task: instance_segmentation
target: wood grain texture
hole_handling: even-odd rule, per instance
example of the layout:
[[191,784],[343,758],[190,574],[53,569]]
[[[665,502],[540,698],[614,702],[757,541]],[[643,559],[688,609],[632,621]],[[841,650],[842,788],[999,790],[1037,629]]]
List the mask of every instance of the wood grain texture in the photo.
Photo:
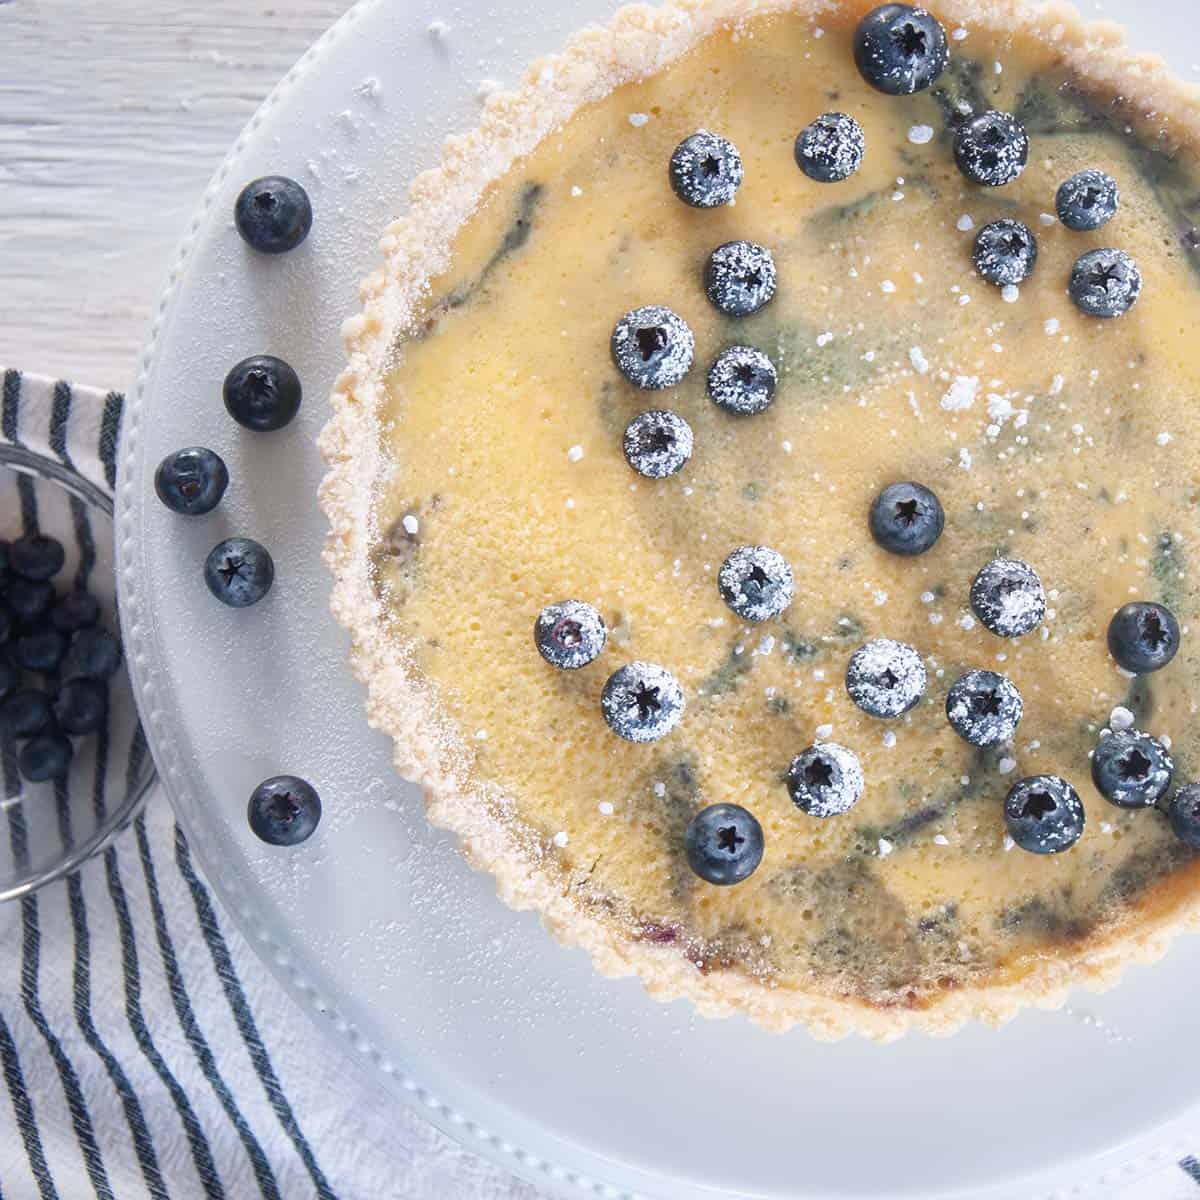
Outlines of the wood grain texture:
[[107,387],[128,387],[173,251],[212,172],[262,99],[298,57],[348,6],[349,0],[12,0],[0,0],[0,363]]

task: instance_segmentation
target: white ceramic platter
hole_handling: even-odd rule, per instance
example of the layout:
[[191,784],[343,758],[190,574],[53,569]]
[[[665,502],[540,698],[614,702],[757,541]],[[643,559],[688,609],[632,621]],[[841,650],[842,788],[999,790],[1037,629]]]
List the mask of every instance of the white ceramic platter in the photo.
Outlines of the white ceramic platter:
[[[1200,1007],[1193,1001],[1200,940],[1184,940],[1160,966],[1132,970],[1121,988],[1061,1012],[1028,1012],[999,1033],[974,1027],[945,1042],[914,1037],[884,1048],[856,1040],[823,1046],[799,1031],[781,1039],[739,1021],[705,1022],[684,1005],[658,1006],[634,982],[598,978],[581,952],[561,949],[530,915],[514,915],[496,900],[490,880],[468,870],[450,838],[427,827],[418,793],[392,773],[386,741],[366,728],[361,691],[346,666],[347,641],[327,612],[329,584],[319,557],[325,526],[314,499],[322,468],[314,443],[341,358],[338,324],[356,308],[355,282],[377,264],[376,237],[404,200],[406,180],[434,161],[442,137],[475,121],[480,80],[514,81],[523,64],[614,9],[613,0],[365,0],[311,50],[257,115],[212,183],[174,269],[127,418],[117,506],[121,598],[131,667],[158,767],[209,877],[243,928],[326,1029],[449,1132],[562,1196],[765,1197],[1110,1195],[1114,1179],[1133,1177],[1176,1145],[1200,1086],[1188,1049],[1200,1043]],[[316,226],[302,250],[277,260],[256,259],[239,242],[230,219],[236,193],[247,179],[276,171],[300,177],[315,200]],[[246,435],[226,417],[219,386],[232,363],[253,352],[279,353],[297,367],[307,391],[300,419],[280,434]],[[308,777],[324,795],[326,820],[301,851],[273,851],[255,842],[245,825],[246,797],[259,779],[285,770]],[[195,522],[175,518],[153,499],[151,472],[164,453],[185,444],[210,444],[228,460],[234,484],[220,512]],[[259,538],[273,551],[279,575],[271,598],[250,611],[223,610],[204,590],[200,564],[213,543],[234,532]],[[1103,15],[1128,19],[1136,46],[1167,51],[1182,74],[1200,54],[1191,0],[1110,0]]]

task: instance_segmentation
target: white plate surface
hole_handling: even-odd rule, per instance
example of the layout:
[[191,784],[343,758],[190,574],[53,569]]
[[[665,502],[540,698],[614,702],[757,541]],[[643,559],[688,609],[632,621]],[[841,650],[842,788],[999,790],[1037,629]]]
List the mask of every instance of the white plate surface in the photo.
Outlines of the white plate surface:
[[[1185,939],[1160,966],[1132,970],[1122,987],[1102,997],[1081,996],[1068,1012],[1027,1012],[1000,1033],[972,1027],[948,1041],[913,1037],[883,1048],[855,1039],[823,1046],[802,1033],[773,1037],[740,1020],[704,1022],[682,1003],[660,1007],[634,982],[598,978],[581,952],[561,949],[529,914],[515,915],[496,901],[491,881],[468,870],[449,837],[427,827],[418,793],[392,773],[386,741],[366,728],[361,691],[346,666],[347,641],[327,612],[329,584],[319,558],[325,525],[313,497],[323,469],[314,445],[341,357],[338,323],[356,308],[355,281],[377,264],[376,237],[401,204],[408,178],[434,161],[442,136],[475,121],[480,79],[515,80],[523,64],[616,7],[610,0],[365,0],[311,52],[255,118],[215,180],[175,267],[127,420],[118,509],[122,602],[131,663],[156,761],[209,878],[252,940],[326,1027],[446,1130],[563,1196],[635,1194],[671,1200],[724,1196],[783,1197],[1105,1195],[1177,1146],[1187,1111],[1200,1101],[1200,1076],[1186,1051],[1200,1043],[1200,1011],[1190,986],[1200,966],[1200,939]],[[254,259],[232,230],[233,198],[246,179],[276,171],[300,177],[313,196],[317,223],[304,248],[279,260]],[[230,364],[252,352],[275,352],[296,365],[307,391],[300,419],[280,434],[245,435],[224,415],[219,386]],[[246,796],[260,779],[286,770],[318,784],[327,810],[320,832],[303,851],[272,851],[255,842],[244,824]],[[162,455],[183,444],[210,444],[228,460],[234,484],[220,512],[197,522],[176,519],[154,501],[150,475]],[[232,533],[252,535],[271,547],[279,572],[272,597],[249,612],[224,611],[204,590],[200,564],[211,545]],[[1191,0],[1110,0],[1103,15],[1127,19],[1138,47],[1167,51],[1182,74],[1200,54]]]

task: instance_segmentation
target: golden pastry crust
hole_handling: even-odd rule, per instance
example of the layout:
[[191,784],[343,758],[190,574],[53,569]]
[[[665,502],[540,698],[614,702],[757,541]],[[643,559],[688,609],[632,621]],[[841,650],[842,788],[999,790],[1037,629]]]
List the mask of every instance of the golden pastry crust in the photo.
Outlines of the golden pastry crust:
[[[343,327],[349,361],[332,394],[332,414],[319,442],[329,467],[319,498],[331,525],[325,556],[334,577],[332,612],[350,634],[352,667],[366,686],[368,721],[394,738],[397,770],[424,787],[430,821],[457,834],[471,864],[494,875],[500,897],[516,909],[536,909],[559,941],[587,949],[597,969],[607,975],[636,974],[660,1001],[686,997],[707,1017],[742,1012],[771,1031],[804,1024],[819,1038],[835,1038],[852,1032],[887,1041],[911,1029],[947,1035],[972,1018],[999,1025],[1025,1006],[1058,1007],[1073,984],[1099,990],[1115,983],[1128,963],[1159,958],[1178,929],[1200,925],[1200,896],[1150,894],[1133,918],[1024,964],[1016,981],[953,988],[910,1007],[883,1007],[777,986],[735,968],[703,973],[675,946],[640,940],[576,902],[557,876],[539,863],[538,841],[514,819],[504,819],[505,801],[470,778],[471,751],[412,662],[373,583],[372,550],[380,542],[370,486],[388,464],[378,420],[389,362],[437,277],[448,268],[453,237],[476,210],[490,185],[582,106],[662,69],[712,33],[752,16],[787,11],[813,15],[867,11],[866,0],[676,0],[660,8],[622,8],[606,28],[581,31],[561,53],[531,65],[516,91],[491,96],[478,129],[447,140],[441,164],[413,182],[409,213],[389,227],[381,243],[385,264],[361,284],[363,310]],[[942,0],[937,13],[949,28],[956,23],[1002,33],[1016,26],[1055,45],[1066,65],[1146,108],[1179,140],[1200,141],[1200,93],[1173,80],[1160,59],[1129,53],[1119,29],[1109,24],[1084,25],[1075,9],[1055,3],[1036,5],[1019,0]]]

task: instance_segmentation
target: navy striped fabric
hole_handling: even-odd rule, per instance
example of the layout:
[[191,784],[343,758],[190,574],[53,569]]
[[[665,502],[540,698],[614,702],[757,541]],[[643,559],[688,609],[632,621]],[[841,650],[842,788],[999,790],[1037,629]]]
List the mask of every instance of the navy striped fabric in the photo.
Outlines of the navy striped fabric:
[[[222,914],[161,792],[154,792],[143,815],[110,848],[72,875],[0,910],[0,1200],[141,1200],[308,1200],[533,1200],[535,1191],[468,1154],[405,1109],[387,1103],[371,1080],[359,1078],[274,982]],[[0,437],[55,459],[107,491],[114,487],[123,397],[28,377],[11,370],[1,372]],[[97,550],[110,531],[96,528],[85,504],[72,498],[63,526],[74,532],[75,583],[99,585]],[[101,736],[89,805],[98,813],[106,811],[105,778],[135,779],[147,750],[140,736],[111,764],[114,748]],[[3,514],[9,531],[49,521],[32,484],[23,480],[12,494],[15,511]],[[21,804],[0,808],[0,836],[19,859],[31,835]],[[64,841],[75,807],[60,789],[54,800]],[[0,759],[0,776],[10,797],[20,789],[14,763]]]

